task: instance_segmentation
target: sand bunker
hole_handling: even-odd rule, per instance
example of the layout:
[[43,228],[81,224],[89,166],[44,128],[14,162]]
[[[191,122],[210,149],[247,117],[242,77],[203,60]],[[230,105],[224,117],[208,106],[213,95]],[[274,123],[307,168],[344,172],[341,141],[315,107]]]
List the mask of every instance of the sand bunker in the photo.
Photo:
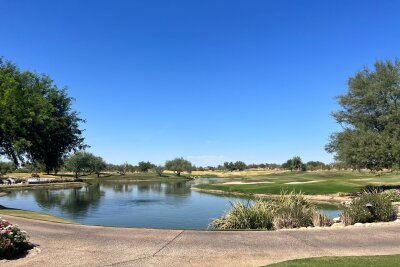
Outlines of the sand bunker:
[[243,182],[237,181],[239,182],[226,182],[222,184],[231,185],[239,185],[254,184],[264,184],[275,183],[273,182]]
[[312,180],[314,181],[299,182],[289,182],[284,184],[304,184],[313,183],[322,182],[319,180]]

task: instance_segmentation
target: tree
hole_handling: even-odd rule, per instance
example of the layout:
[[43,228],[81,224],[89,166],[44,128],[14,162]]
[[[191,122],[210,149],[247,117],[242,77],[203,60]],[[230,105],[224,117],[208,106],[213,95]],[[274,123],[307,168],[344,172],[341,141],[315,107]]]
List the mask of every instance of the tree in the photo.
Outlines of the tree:
[[182,158],[176,158],[172,160],[168,161],[166,161],[165,165],[166,169],[172,171],[178,176],[180,176],[181,172],[191,172],[193,168],[192,163],[187,160],[181,157]]
[[336,160],[355,169],[359,169],[366,168],[373,171],[396,168],[400,168],[400,60],[393,61],[377,61],[374,66],[374,70],[365,69],[356,73],[348,82],[348,93],[338,96],[338,102],[342,109],[332,114],[335,119],[342,127],[343,131],[332,134],[329,142],[326,146],[327,151],[334,154]]
[[309,161],[305,164],[307,169],[312,170],[319,170],[317,169],[322,170],[326,168],[326,167],[325,163],[318,161]]
[[149,162],[147,162],[142,161],[138,163],[138,167],[140,172],[147,172],[152,168],[156,166],[157,165],[155,165],[148,161]]
[[105,170],[107,166],[106,162],[100,157],[98,156],[92,156],[94,157],[90,157],[90,163],[89,163],[91,171],[93,171],[95,174],[96,172],[97,177],[100,177],[101,172]]
[[47,173],[53,170],[57,170],[62,164],[63,157],[68,153],[77,149],[85,148],[84,139],[78,124],[84,122],[71,107],[73,99],[67,95],[66,89],[59,89],[54,83],[49,76],[41,75],[27,71],[22,71],[14,64],[0,58],[0,155],[5,155],[17,166],[27,160],[35,164],[43,164]]
[[156,166],[151,169],[157,174],[157,175],[161,177],[162,176],[165,169],[163,166]]
[[224,168],[227,170],[231,171],[231,172],[235,170],[235,164],[232,162],[224,162]]
[[12,162],[0,162],[0,176],[2,176],[6,174],[6,173],[10,173],[16,170],[16,167],[14,163]]
[[77,152],[65,160],[65,165],[66,169],[75,173],[75,178],[78,178],[80,173],[87,173],[98,172],[98,177],[100,172],[100,171],[105,168],[106,164],[104,162],[101,158],[97,157],[92,154],[88,152]]
[[234,164],[234,168],[237,170],[242,171],[246,169],[246,164],[244,162],[240,161],[236,161]]
[[305,170],[305,166],[302,161],[300,157],[298,156],[296,156],[291,159],[287,160],[286,163],[282,164],[282,167],[286,169],[290,169],[291,171],[296,170]]

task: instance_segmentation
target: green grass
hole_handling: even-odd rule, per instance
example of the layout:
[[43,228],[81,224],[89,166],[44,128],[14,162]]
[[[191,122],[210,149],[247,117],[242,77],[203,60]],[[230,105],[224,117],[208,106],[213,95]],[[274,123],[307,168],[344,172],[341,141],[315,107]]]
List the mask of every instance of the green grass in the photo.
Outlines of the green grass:
[[319,267],[321,266],[328,267],[330,266],[335,267],[341,266],[342,267],[350,267],[381,266],[398,266],[400,259],[400,255],[386,255],[384,256],[368,256],[346,257],[328,257],[312,258],[297,260],[287,261],[275,264],[269,265],[267,266],[276,267],[290,267],[295,266],[314,267],[312,266]]
[[[301,191],[306,194],[315,195],[324,194],[347,193],[359,192],[368,185],[372,185],[376,186],[383,185],[387,185],[400,186],[400,174],[394,173],[387,173],[379,175],[367,172],[337,171],[318,171],[314,172],[290,172],[256,176],[245,176],[241,178],[227,179],[221,182],[217,182],[209,184],[202,184],[195,186],[200,189],[211,190],[220,190],[226,192],[237,193],[260,194],[280,194],[281,190],[293,191]],[[252,182],[272,182],[261,184],[223,184],[227,182],[241,182],[245,183]],[[286,184],[292,182],[308,182],[311,181],[319,181],[314,183],[298,184]]]
[[58,183],[54,183],[34,184],[22,184],[6,185],[2,185],[0,188],[0,194],[5,192],[1,192],[3,190],[7,191],[8,190],[14,190],[29,189],[44,188],[42,187],[51,188],[76,187],[76,186],[80,187],[87,184],[84,182],[62,182]]
[[17,209],[8,208],[0,205],[0,218],[2,214],[3,215],[6,215],[25,218],[37,220],[47,221],[61,223],[66,223],[71,224],[76,222],[48,214],[44,213],[30,211]]

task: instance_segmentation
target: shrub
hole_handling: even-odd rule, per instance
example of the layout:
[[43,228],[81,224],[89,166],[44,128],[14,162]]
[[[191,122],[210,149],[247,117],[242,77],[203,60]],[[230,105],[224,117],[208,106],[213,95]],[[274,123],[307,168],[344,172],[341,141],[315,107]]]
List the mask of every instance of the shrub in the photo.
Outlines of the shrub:
[[3,259],[12,257],[19,253],[20,253],[28,249],[28,244],[27,242],[29,237],[25,231],[20,230],[18,226],[12,224],[5,220],[0,220],[0,259]]
[[320,226],[332,225],[332,221],[326,215],[318,214],[318,218],[314,218],[317,213],[314,205],[309,201],[300,193],[291,192],[293,193],[282,193],[279,199],[274,201],[261,199],[255,201],[254,204],[249,203],[245,204],[241,202],[234,203],[231,208],[226,214],[219,218],[213,220],[208,228],[221,230],[236,229],[260,229],[269,230],[287,228],[294,228],[311,226],[317,224]]
[[213,220],[209,226],[210,229],[222,230],[237,229],[263,229],[270,230],[273,228],[272,217],[272,210],[273,208],[269,202],[262,200],[257,200],[253,205],[249,203],[245,204],[241,202],[237,202],[233,204],[231,209],[223,216],[219,218]]
[[345,208],[341,216],[342,217],[342,221],[345,225],[349,225],[357,223],[377,222],[379,221],[383,222],[395,220],[397,216],[395,207],[393,206],[390,198],[387,194],[383,194],[376,192],[371,192],[369,193],[364,193],[359,197],[353,200],[350,205]]
[[400,189],[389,189],[391,190],[387,190],[382,193],[383,194],[387,195],[393,203],[394,202],[400,202]]
[[276,204],[275,214],[273,222],[276,229],[306,227],[314,225],[312,220],[313,216],[316,211],[315,206],[311,202],[304,198],[304,196],[302,193],[298,193],[292,192],[288,194],[283,192],[278,200]]
[[315,212],[313,215],[312,221],[314,226],[319,227],[331,226],[333,224],[333,220],[326,215],[327,214]]

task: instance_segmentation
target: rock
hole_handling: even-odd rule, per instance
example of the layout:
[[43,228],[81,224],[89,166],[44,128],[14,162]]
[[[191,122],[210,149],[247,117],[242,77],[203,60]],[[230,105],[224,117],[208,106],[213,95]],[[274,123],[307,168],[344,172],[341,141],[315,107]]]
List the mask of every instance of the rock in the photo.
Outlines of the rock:
[[336,217],[332,219],[334,223],[338,223],[341,222],[341,221],[340,217]]
[[334,223],[330,226],[333,227],[344,227],[344,225],[340,223]]
[[355,223],[354,226],[360,227],[361,226],[365,226],[361,223]]

